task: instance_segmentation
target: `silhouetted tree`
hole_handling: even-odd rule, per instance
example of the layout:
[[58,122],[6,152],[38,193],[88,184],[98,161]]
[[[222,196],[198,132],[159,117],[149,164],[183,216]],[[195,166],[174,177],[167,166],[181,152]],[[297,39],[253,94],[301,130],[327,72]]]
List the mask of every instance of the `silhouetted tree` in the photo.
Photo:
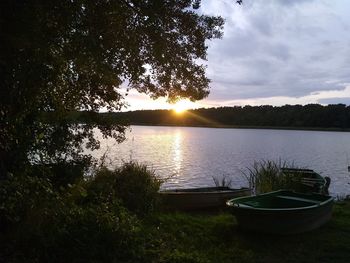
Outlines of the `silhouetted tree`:
[[[110,126],[93,123],[82,125],[70,121],[68,112],[80,110],[97,111],[103,108],[112,111],[119,111],[125,103],[121,86],[126,83],[127,89],[134,89],[147,94],[153,98],[164,96],[171,100],[185,97],[195,100],[207,97],[209,80],[205,75],[205,67],[198,62],[206,58],[206,40],[222,37],[223,18],[198,14],[201,0],[162,1],[130,0],[95,0],[91,1],[79,0],[3,0],[0,4],[0,37],[1,41],[0,60],[1,85],[0,108],[0,170],[2,175],[18,171],[35,159],[37,163],[78,162],[89,161],[89,157],[82,154],[82,142],[87,138],[89,148],[98,148],[99,144],[93,137],[93,128],[97,126],[105,136],[112,136],[118,140],[122,140],[125,126],[117,124]],[[51,113],[43,118],[43,113]]]

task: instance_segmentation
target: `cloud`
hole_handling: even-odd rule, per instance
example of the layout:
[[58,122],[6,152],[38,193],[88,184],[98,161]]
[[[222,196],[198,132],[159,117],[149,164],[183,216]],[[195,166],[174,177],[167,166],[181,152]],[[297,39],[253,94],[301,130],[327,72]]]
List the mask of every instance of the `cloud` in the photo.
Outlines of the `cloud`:
[[[349,66],[350,59],[348,30],[350,23],[349,17],[336,11],[340,8],[330,3],[326,4],[322,1],[281,1],[246,1],[241,7],[221,1],[209,1],[209,6],[218,13],[221,9],[226,20],[224,36],[223,40],[216,40],[209,44],[208,69],[208,74],[212,82],[212,91],[209,98],[216,100],[224,99],[230,96],[234,99],[250,99],[275,96],[296,97],[305,96],[315,91],[342,89],[341,83],[350,82],[350,71]],[[341,2],[349,7],[350,3]]]
[[314,2],[314,0],[276,0],[276,2],[282,5],[290,6],[293,5],[297,5],[306,3],[310,2]]
[[[350,1],[346,0],[329,1],[317,0],[245,0],[243,5],[237,5],[231,0],[207,0],[202,2],[201,12],[211,15],[220,15],[226,20],[223,39],[208,41],[208,49],[207,74],[211,81],[211,93],[208,98],[197,105],[204,105],[221,106],[228,105],[265,104],[280,105],[287,104],[328,103],[346,102],[350,96],[348,83],[350,83],[350,17],[347,12],[350,8]],[[139,107],[143,105],[140,101],[147,101],[146,96],[130,95],[129,99],[137,96],[137,103],[130,103],[131,107]],[[152,99],[147,102],[147,108],[167,107],[164,101],[155,103]]]
[[345,98],[340,97],[338,98],[331,98],[323,99],[319,100],[319,103],[324,104],[341,104],[350,105],[350,97],[343,97]]
[[237,99],[229,100],[231,99],[221,100],[209,100],[201,102],[206,105],[214,107],[224,106],[233,106],[256,105],[267,105],[280,106],[288,104],[293,105],[298,104],[303,105],[312,103],[329,104],[336,104],[341,103],[349,105],[350,93],[350,84],[344,84],[345,88],[338,90],[319,91],[303,96],[298,97],[280,96],[265,97],[259,98],[241,99]]

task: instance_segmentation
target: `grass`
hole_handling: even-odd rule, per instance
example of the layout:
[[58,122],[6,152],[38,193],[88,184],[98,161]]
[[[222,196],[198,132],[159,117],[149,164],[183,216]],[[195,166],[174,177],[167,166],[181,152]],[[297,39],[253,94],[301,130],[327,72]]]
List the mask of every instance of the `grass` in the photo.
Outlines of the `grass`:
[[292,163],[280,160],[275,161],[273,160],[263,160],[257,161],[250,167],[246,167],[246,171],[241,171],[246,178],[250,187],[254,193],[259,194],[274,191],[281,189],[285,189],[292,190],[299,192],[307,192],[311,190],[315,191],[313,188],[307,187],[302,184],[302,179],[304,176],[302,172],[284,173],[281,168],[289,168],[296,169],[301,168]]
[[[161,183],[154,173],[142,165],[135,163],[128,163],[113,171],[101,169],[95,176],[58,190],[54,187],[49,178],[44,178],[32,176],[12,177],[0,183],[0,243],[3,247],[0,251],[0,262],[143,262],[220,263],[231,262],[250,263],[297,262],[346,263],[350,257],[350,201],[338,202],[335,206],[333,219],[323,227],[314,231],[300,235],[290,236],[272,236],[241,232],[238,227],[234,216],[225,211],[196,214],[161,212],[157,192]],[[220,184],[228,183],[227,179],[216,180]]]
[[160,214],[144,223],[144,232],[146,236],[145,250],[148,258],[156,262],[239,262],[243,263],[264,262],[268,263],[287,262],[293,263],[308,262],[327,262],[336,263],[349,262],[350,254],[350,206],[350,201],[344,201],[336,204],[334,209],[333,218],[324,226],[314,231],[298,235],[286,236],[265,235],[243,232],[238,228],[235,218],[230,214],[225,212],[217,214],[192,214],[176,213]]
[[220,177],[216,176],[213,176],[212,178],[216,187],[230,187],[232,183],[232,179],[225,175],[224,175]]

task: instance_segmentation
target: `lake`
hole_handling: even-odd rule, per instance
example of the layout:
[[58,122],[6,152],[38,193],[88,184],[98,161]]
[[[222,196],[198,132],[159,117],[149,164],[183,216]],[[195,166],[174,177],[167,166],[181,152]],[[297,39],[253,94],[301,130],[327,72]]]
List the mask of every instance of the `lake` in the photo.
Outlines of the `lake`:
[[[92,153],[96,157],[107,156],[107,164],[111,167],[119,165],[124,161],[136,160],[146,164],[155,170],[158,175],[168,179],[162,188],[178,188],[214,185],[213,177],[229,177],[232,181],[232,187],[247,186],[247,181],[243,173],[257,161],[265,160],[286,161],[299,167],[312,169],[324,176],[329,176],[332,180],[330,188],[330,193],[335,196],[342,196],[350,194],[350,174],[347,169],[349,164],[350,148],[350,133],[344,132],[278,130],[264,129],[234,129],[212,128],[181,127],[145,126],[131,126],[131,130],[126,133],[127,141],[117,145],[112,139],[101,139],[101,149]],[[99,133],[95,133],[100,137]]]

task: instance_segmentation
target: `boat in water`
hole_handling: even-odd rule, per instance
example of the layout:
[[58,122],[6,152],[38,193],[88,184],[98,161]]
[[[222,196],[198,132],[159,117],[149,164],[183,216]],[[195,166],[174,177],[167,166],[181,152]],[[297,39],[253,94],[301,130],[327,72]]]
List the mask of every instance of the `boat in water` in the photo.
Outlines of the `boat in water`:
[[226,203],[229,207],[231,211],[237,219],[239,227],[248,230],[259,232],[278,234],[295,234],[313,230],[323,225],[332,217],[333,197],[325,195],[300,193],[284,190],[271,192],[254,196],[237,198],[230,200]]
[[180,210],[184,211],[195,210],[201,210],[217,208],[224,207],[227,200],[237,197],[251,195],[251,189],[245,188],[234,189],[227,187],[205,187],[201,188],[175,189],[164,190],[159,192],[162,202],[165,208],[169,210]]

